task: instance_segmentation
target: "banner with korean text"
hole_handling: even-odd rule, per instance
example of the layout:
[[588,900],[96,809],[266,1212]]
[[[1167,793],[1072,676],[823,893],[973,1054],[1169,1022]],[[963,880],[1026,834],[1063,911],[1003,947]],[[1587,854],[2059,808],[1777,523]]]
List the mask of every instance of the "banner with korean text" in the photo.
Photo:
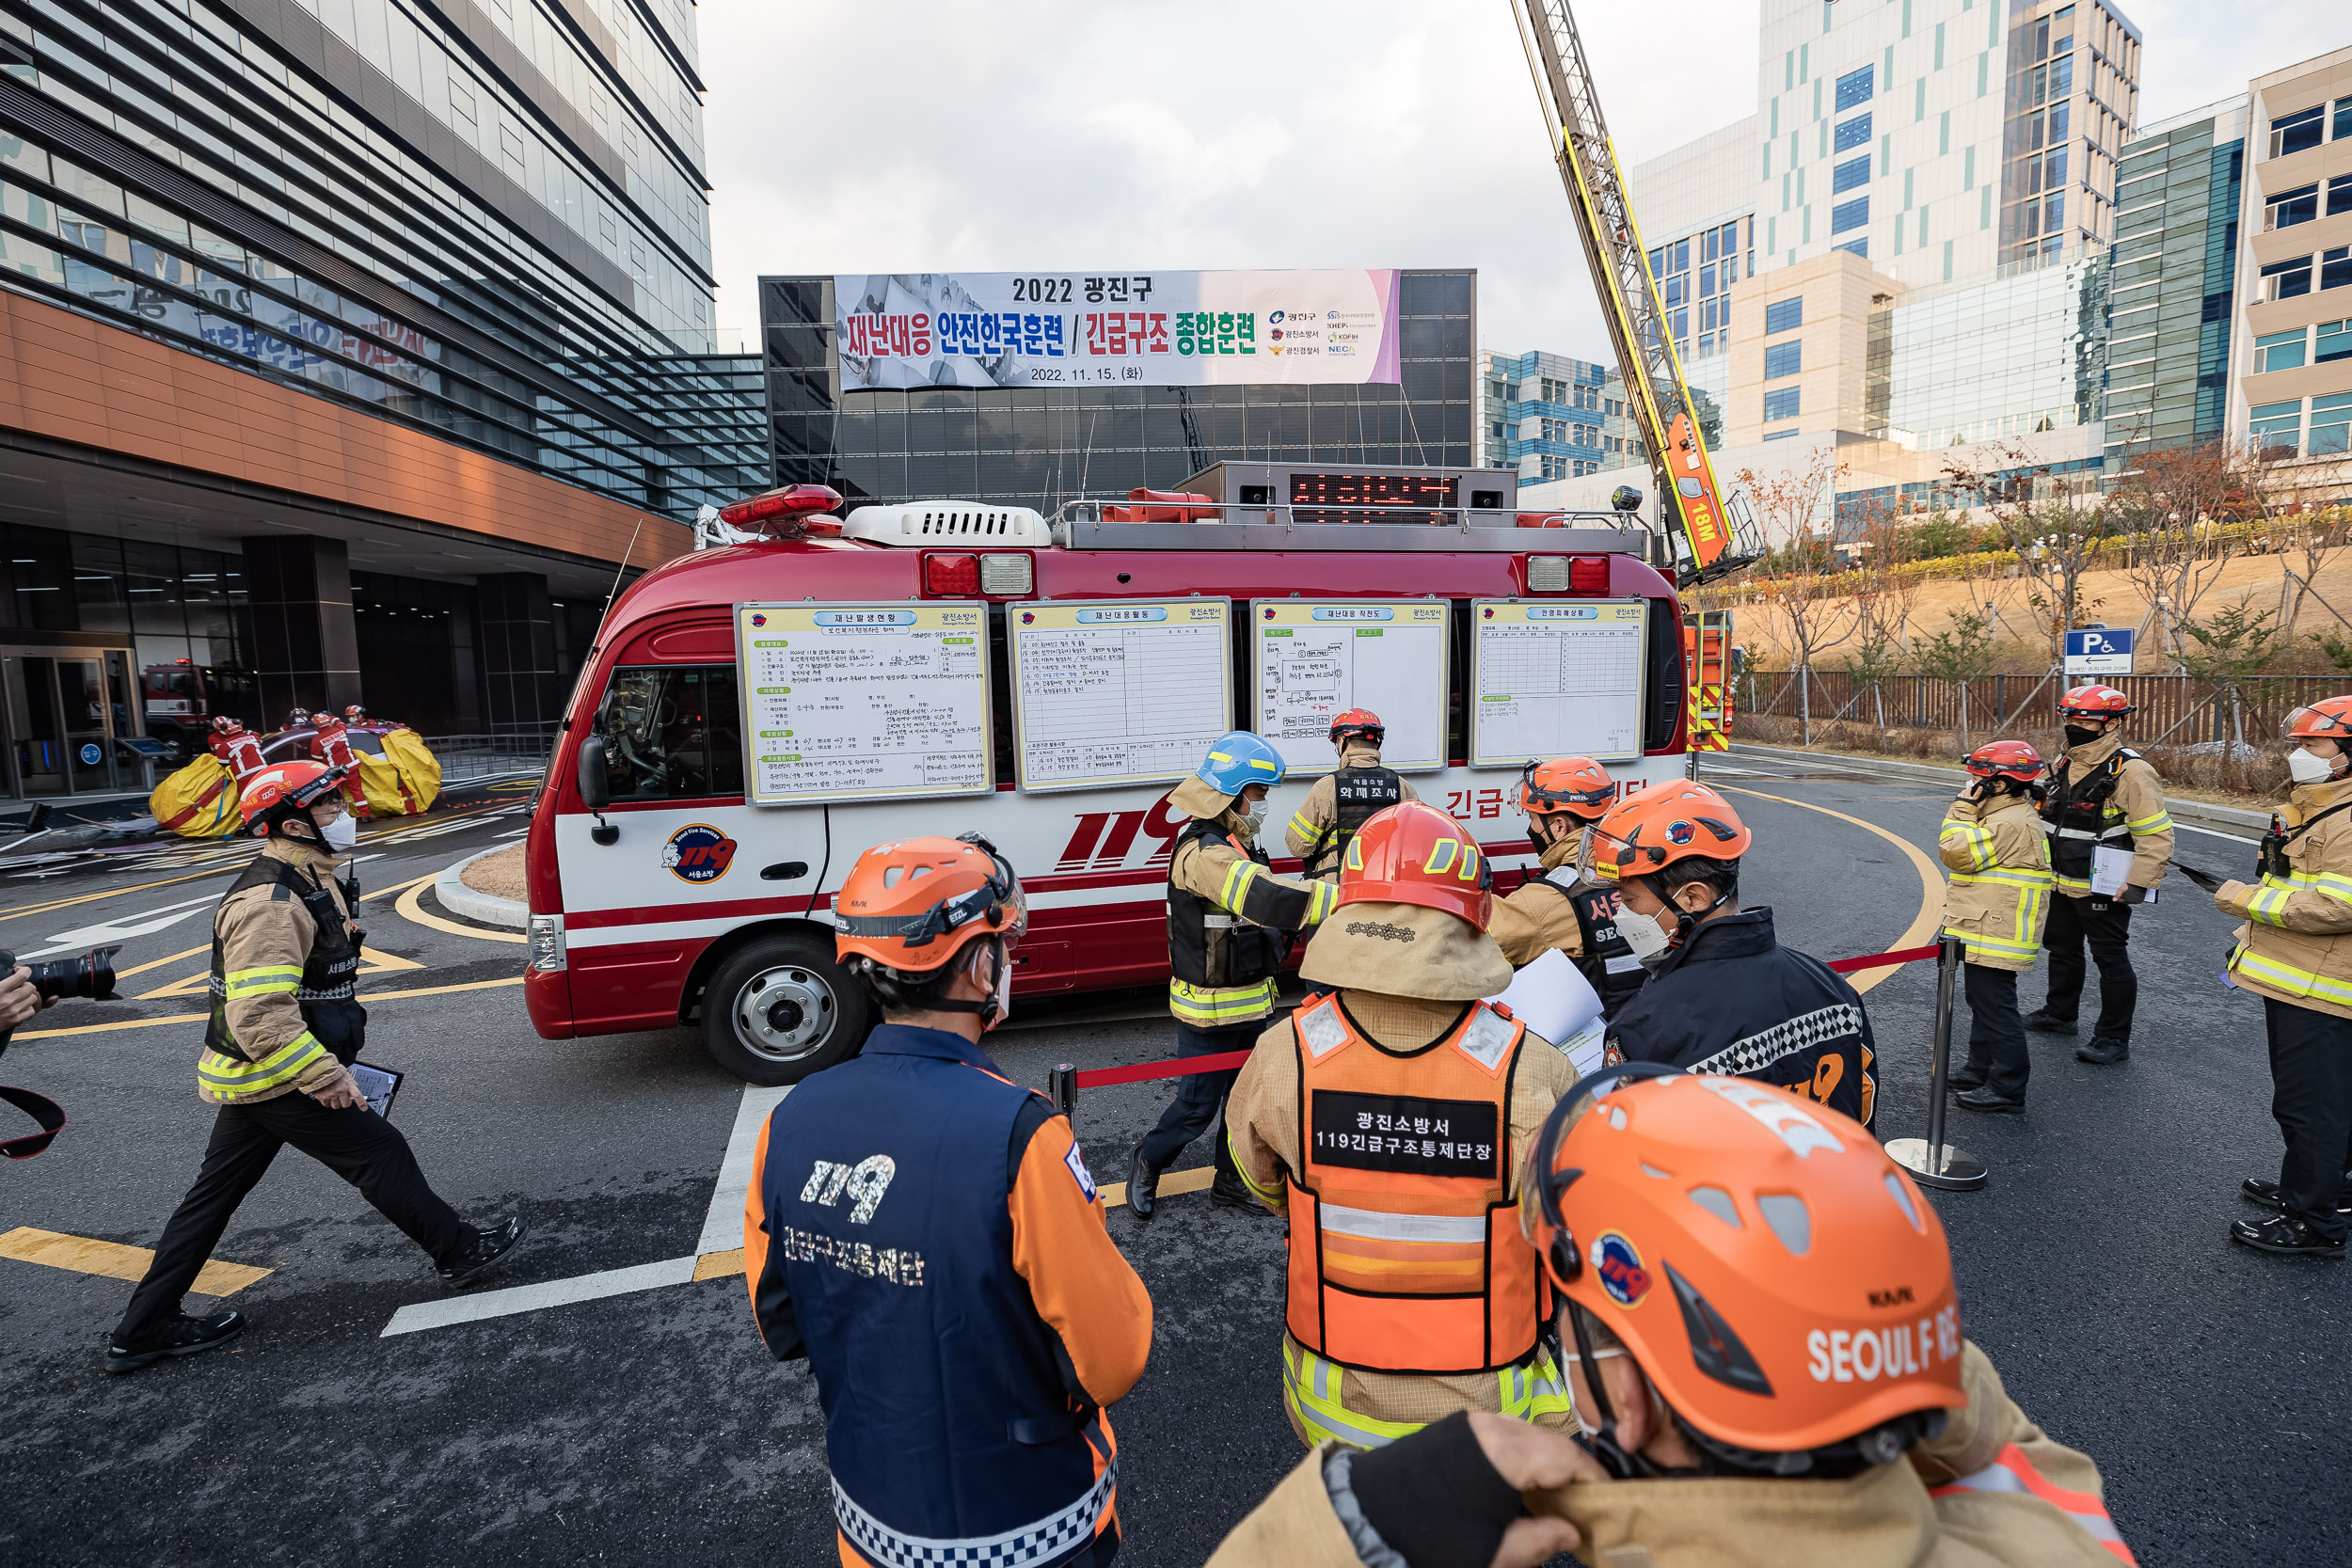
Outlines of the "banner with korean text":
[[834,277],[838,358],[842,391],[947,386],[984,388],[1115,385],[1158,387],[1247,384],[1399,384],[1399,272],[1391,269],[1087,274],[841,275]]

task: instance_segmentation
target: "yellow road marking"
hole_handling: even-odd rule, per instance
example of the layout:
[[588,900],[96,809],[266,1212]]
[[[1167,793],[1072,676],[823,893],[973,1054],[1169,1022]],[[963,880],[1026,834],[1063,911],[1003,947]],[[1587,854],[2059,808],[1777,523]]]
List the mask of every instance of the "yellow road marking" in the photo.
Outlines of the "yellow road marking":
[[[0,1235],[0,1257],[82,1273],[135,1282],[144,1278],[154,1259],[153,1250],[24,1227]],[[211,1259],[202,1267],[190,1290],[221,1298],[230,1295],[275,1272],[271,1269]]]
[[423,890],[423,882],[420,881],[407,889],[394,905],[397,912],[414,923],[450,934],[517,944],[526,944],[527,937],[520,933],[497,932],[461,925],[423,911],[418,901]]
[[144,884],[68,897],[0,913],[0,921],[10,920],[92,901],[124,895],[189,880],[222,875],[238,868],[239,863]]
[[739,1248],[725,1251],[704,1254],[698,1257],[692,1275],[693,1281],[741,1276],[745,1271],[744,1249]]
[[[160,1016],[67,1028],[35,1031],[18,1031],[12,1037],[17,1040],[73,1036],[206,1020],[207,1012]],[[515,976],[439,987],[407,989],[397,990],[359,993],[358,1000],[367,1006],[406,997],[421,997],[521,985],[524,977]]]
[[359,901],[393,895],[436,879],[440,873],[434,871],[410,880],[362,894]]
[[[1915,845],[1883,827],[1819,804],[1726,784],[1713,786],[1725,793],[1738,793],[1814,811],[1866,830],[1901,849],[1910,859],[1921,879],[1923,893],[1922,907],[1908,927],[1882,951],[1892,951],[1930,943],[1940,930],[1945,879],[1938,864]],[[1867,991],[1896,973],[1897,966],[1886,966],[1846,977],[1857,993]]]
[[118,979],[143,973],[209,950],[210,942],[182,952],[116,972]]
[[[426,967],[420,961],[389,953],[370,950],[356,975],[417,970]],[[147,1000],[195,994],[204,990],[211,974],[207,969],[138,995],[135,1000]]]

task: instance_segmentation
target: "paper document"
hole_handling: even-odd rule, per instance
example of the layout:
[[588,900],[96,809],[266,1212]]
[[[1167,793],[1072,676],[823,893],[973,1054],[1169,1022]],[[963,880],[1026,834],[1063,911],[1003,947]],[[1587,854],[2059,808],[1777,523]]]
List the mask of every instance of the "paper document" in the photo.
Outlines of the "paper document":
[[1508,1005],[1515,1018],[1571,1056],[1581,1074],[1599,1066],[1602,1030],[1602,1003],[1591,984],[1565,953],[1552,948],[1520,970],[1504,991],[1486,1000]]
[[405,1075],[401,1072],[385,1069],[356,1061],[347,1068],[373,1112],[388,1118],[393,1098]]
[[[2095,897],[2113,897],[2120,894],[2125,885],[2136,854],[2130,849],[2098,846],[2093,847],[2090,890]],[[2156,901],[2156,890],[2149,889],[2144,901],[2151,904]]]

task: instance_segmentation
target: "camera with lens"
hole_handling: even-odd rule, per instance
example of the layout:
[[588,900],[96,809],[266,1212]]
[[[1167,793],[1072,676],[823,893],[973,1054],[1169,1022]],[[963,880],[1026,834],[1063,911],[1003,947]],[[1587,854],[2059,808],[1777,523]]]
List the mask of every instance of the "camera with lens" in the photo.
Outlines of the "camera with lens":
[[[113,961],[120,944],[100,948],[73,957],[27,964],[31,984],[38,990],[45,1004],[74,997],[104,1002],[117,999]],[[12,954],[0,949],[0,979],[12,974],[19,962]]]

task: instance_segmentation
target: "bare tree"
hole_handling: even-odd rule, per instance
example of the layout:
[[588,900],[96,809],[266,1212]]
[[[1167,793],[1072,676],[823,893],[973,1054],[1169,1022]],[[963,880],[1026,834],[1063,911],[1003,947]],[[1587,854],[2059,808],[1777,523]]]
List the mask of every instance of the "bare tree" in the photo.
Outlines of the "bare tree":
[[1899,526],[1877,509],[1863,519],[1855,588],[1856,622],[1852,648],[1844,661],[1854,685],[1849,709],[1867,699],[1871,703],[1874,725],[1884,730],[1883,681],[1895,673],[1905,657],[1902,641],[1924,580],[1912,570],[1918,531]]
[[2026,596],[2046,631],[2048,657],[2055,662],[2063,650],[2063,632],[2098,605],[2084,593],[2083,578],[2098,563],[2099,542],[2106,531],[2100,510],[2077,507],[2060,492],[2065,482],[2021,446],[1997,444],[1979,449],[1977,462],[1947,464],[1946,483],[1977,512],[2008,549],[2015,553],[2022,578],[2029,585]]
[[2265,450],[2249,440],[2235,458],[2246,478],[2243,501],[2250,525],[2249,549],[2257,540],[2263,551],[2280,557],[2280,601],[2274,617],[2280,645],[2290,644],[2306,603],[2313,598],[2341,623],[2344,617],[2316,593],[2316,578],[2352,540],[2352,517],[2340,503],[2314,504],[2295,487],[2281,482],[2282,450]]
[[2242,467],[2226,443],[2216,442],[2151,450],[2140,454],[2137,468],[2112,499],[2111,509],[2128,534],[2124,571],[2148,605],[2158,644],[2179,668],[2185,652],[2183,635],[2199,604],[2220,579],[2232,551],[2222,523],[2246,504]]
[[1831,447],[1816,448],[1802,467],[1767,477],[1748,468],[1738,472],[1767,537],[1784,541],[1775,553],[1786,573],[1751,583],[1755,597],[1784,623],[1790,639],[1803,744],[1810,744],[1810,697],[1817,657],[1855,635],[1860,609],[1849,584],[1838,581],[1834,511],[1836,481],[1843,469]]

